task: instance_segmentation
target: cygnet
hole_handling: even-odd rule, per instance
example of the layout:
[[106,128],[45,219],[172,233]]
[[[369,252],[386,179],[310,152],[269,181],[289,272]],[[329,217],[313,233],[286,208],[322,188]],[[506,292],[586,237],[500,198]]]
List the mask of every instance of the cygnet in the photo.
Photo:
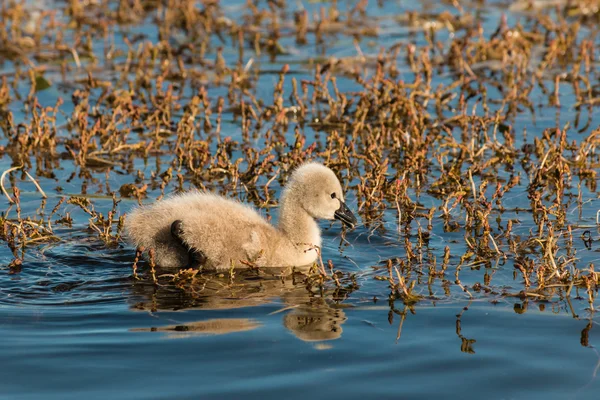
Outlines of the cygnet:
[[194,191],[174,196],[147,206],[138,207],[126,218],[125,229],[129,238],[136,246],[155,250],[155,263],[165,268],[188,267],[219,270],[254,266],[262,268],[277,267],[306,266],[316,261],[321,245],[321,233],[316,219],[341,220],[343,224],[353,229],[357,222],[356,218],[344,202],[341,184],[332,170],[319,163],[307,163],[294,170],[281,195],[278,226],[273,226],[254,209],[237,201],[206,192]]

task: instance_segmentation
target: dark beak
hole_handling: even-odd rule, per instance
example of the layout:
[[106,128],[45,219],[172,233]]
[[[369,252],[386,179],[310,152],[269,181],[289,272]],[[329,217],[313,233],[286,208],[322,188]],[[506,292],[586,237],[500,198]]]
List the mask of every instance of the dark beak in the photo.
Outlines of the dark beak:
[[346,205],[345,203],[340,201],[340,207],[336,212],[335,210],[334,218],[339,220],[346,226],[350,228],[354,228],[357,223],[357,219],[351,211]]

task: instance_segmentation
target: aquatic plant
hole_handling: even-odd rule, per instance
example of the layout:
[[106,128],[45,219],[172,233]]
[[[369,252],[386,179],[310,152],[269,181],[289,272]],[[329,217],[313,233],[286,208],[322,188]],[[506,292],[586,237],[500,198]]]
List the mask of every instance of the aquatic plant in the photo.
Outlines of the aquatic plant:
[[[334,2],[320,2],[309,11],[281,1],[258,5],[251,2],[236,10],[213,1],[169,0],[164,2],[102,0],[84,6],[74,0],[52,10],[38,10],[10,0],[0,7],[0,53],[5,61],[0,84],[0,128],[5,136],[0,152],[4,160],[12,160],[1,180],[9,209],[2,215],[0,236],[12,253],[11,274],[27,267],[27,252],[41,243],[71,240],[54,229],[84,230],[77,218],[86,218],[89,235],[109,247],[122,245],[121,230],[132,199],[138,203],[190,188],[208,189],[255,204],[270,217],[279,191],[293,168],[307,160],[321,160],[337,172],[364,224],[341,240],[340,251],[377,237],[397,249],[398,256],[342,269],[326,257],[304,280],[310,291],[351,291],[363,278],[388,282],[391,314],[407,315],[394,307],[396,300],[410,308],[417,301],[439,301],[456,295],[495,301],[500,297],[539,302],[575,297],[584,299],[594,311],[599,277],[590,253],[598,239],[598,178],[600,131],[593,113],[599,104],[597,10],[578,0],[539,10],[531,2],[515,2],[512,11],[523,13],[523,20],[517,23],[503,16],[494,32],[484,32],[478,6],[454,4],[453,11],[434,14],[418,11],[386,19],[370,15],[364,1],[341,13]],[[131,250],[133,277],[201,294],[197,270],[162,273]],[[405,39],[371,47],[370,40],[385,38],[385,31],[398,25],[409,32]],[[23,195],[29,186],[28,201],[42,196],[40,207],[23,213]],[[334,55],[338,40],[355,50],[355,56]],[[512,274],[512,285],[493,284],[496,275]],[[58,202],[49,215],[45,211],[46,201]]]

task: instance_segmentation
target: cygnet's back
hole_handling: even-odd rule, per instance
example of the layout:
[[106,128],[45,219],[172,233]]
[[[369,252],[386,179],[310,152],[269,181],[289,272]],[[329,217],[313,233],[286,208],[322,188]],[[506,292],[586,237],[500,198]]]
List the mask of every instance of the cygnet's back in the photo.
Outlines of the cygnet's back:
[[126,232],[134,243],[147,249],[154,248],[157,262],[160,266],[167,268],[182,267],[189,263],[187,251],[172,237],[171,224],[177,220],[185,221],[186,232],[193,232],[192,243],[198,243],[209,264],[204,267],[220,269],[228,268],[228,265],[217,265],[216,260],[245,260],[257,255],[248,245],[261,238],[267,239],[276,236],[276,229],[253,209],[236,201],[205,192],[193,191],[163,200],[152,205],[138,208],[127,217]]

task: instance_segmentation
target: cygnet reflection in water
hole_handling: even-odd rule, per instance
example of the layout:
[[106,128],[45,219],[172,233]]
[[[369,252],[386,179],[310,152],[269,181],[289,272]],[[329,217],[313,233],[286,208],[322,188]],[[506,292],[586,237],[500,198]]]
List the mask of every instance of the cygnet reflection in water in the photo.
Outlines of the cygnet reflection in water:
[[[173,286],[159,286],[155,291],[154,287],[142,283],[134,285],[134,295],[147,297],[147,300],[132,305],[132,310],[160,311],[193,310],[220,310],[262,306],[269,303],[283,302],[277,311],[268,312],[271,317],[281,314],[283,326],[299,339],[310,342],[328,341],[341,337],[343,324],[347,319],[340,305],[334,304],[331,299],[332,293],[326,293],[325,298],[315,297],[302,280],[302,273],[282,280],[278,278],[256,278],[254,271],[243,271],[237,275],[235,283],[230,283],[227,278],[220,278],[215,275],[204,274],[192,288],[188,288],[184,291]],[[213,319],[185,322],[174,321],[173,315],[169,315],[168,325],[157,325],[132,329],[132,331],[162,332],[166,338],[183,338],[191,336],[214,335],[246,331],[258,328],[262,325],[259,317],[250,318]]]
[[342,325],[347,319],[343,310],[329,306],[325,301],[318,301],[300,305],[291,311],[285,314],[283,321],[284,326],[298,338],[304,341],[310,342],[331,340],[340,338],[343,330]]
[[219,270],[229,269],[233,266],[237,268],[247,268],[249,264],[260,268],[306,266],[316,261],[321,243],[321,231],[315,219],[340,219],[346,226],[355,227],[357,220],[344,202],[341,184],[332,170],[318,163],[307,163],[296,169],[285,186],[280,201],[279,226],[273,226],[251,207],[217,195],[198,191],[175,196],[135,210],[127,217],[125,227],[128,237],[136,246],[154,250],[156,263],[165,268],[186,267],[201,267]]
[[194,322],[189,322],[182,324],[178,324],[159,327],[145,328],[134,328],[130,330],[133,332],[167,332],[166,338],[173,339],[178,339],[202,335],[218,335],[252,330],[261,326],[261,324],[252,319],[242,318],[222,318],[220,319],[213,319]]

